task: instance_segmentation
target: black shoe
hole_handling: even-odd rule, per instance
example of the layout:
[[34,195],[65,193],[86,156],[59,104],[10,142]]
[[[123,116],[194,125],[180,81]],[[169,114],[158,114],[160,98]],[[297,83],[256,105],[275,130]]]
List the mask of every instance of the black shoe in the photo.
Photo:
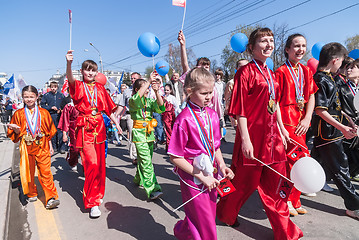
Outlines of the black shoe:
[[233,228],[235,228],[239,226],[241,224],[237,221],[239,220],[237,218],[234,223],[235,224],[229,225],[231,224],[226,224],[229,226]]

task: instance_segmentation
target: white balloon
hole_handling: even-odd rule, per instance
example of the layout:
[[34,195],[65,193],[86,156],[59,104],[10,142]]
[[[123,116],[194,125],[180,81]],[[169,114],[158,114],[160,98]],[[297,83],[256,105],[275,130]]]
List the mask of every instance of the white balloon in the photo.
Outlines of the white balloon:
[[354,105],[357,111],[359,111],[359,94],[357,94],[354,96],[354,100],[352,101],[354,101]]
[[310,157],[303,157],[296,161],[291,170],[290,175],[291,179],[294,183],[294,187],[300,191],[304,193],[314,193],[320,191],[323,187],[325,183],[326,178],[325,173],[321,165],[314,159]]

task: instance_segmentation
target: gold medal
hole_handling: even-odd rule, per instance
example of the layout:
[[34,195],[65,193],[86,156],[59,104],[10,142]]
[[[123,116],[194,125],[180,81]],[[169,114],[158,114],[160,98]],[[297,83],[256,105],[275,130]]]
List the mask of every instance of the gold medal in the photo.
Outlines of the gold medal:
[[147,126],[147,122],[145,122],[142,124],[144,128],[145,127]]
[[213,172],[215,175],[218,171],[216,167],[215,166]]
[[276,110],[276,106],[277,108],[275,101],[272,99],[270,99],[268,103],[267,109],[270,114],[274,114]]
[[28,134],[24,136],[24,141],[25,139],[26,144],[30,146],[34,140],[34,138],[29,134]]
[[96,107],[95,110],[94,108],[91,113],[94,117],[96,115],[98,111]]
[[300,99],[298,100],[297,101],[297,105],[300,111],[303,111],[304,107],[304,99]]

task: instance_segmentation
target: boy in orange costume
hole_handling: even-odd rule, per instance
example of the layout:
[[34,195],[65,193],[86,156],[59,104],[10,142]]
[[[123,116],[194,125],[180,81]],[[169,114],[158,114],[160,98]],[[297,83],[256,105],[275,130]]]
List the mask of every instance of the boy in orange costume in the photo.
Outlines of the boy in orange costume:
[[8,127],[7,136],[15,143],[20,141],[20,174],[22,187],[24,194],[28,196],[28,201],[32,202],[37,200],[37,188],[34,182],[35,166],[37,166],[38,172],[38,178],[44,191],[47,205],[46,206],[47,209],[52,209],[56,207],[60,204],[56,188],[53,181],[53,177],[51,171],[51,153],[53,153],[51,142],[51,138],[56,134],[57,130],[48,111],[46,109],[40,108],[35,104],[38,97],[38,93],[35,87],[30,85],[23,88],[22,95],[25,107],[15,112]]

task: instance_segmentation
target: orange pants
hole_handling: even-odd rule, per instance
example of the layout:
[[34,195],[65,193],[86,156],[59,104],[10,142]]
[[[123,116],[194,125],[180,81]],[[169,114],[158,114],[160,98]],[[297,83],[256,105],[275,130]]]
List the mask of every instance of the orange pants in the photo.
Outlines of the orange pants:
[[96,144],[92,143],[84,142],[83,147],[80,151],[80,153],[84,169],[85,177],[85,181],[83,191],[83,199],[85,208],[90,208],[100,205],[100,199],[104,198],[105,188],[106,175],[105,154],[105,143]]
[[28,185],[29,187],[29,193],[26,195],[29,197],[34,197],[38,195],[37,188],[34,181],[35,170],[35,166],[37,166],[38,174],[38,178],[41,185],[45,194],[46,202],[50,199],[53,198],[57,199],[58,197],[57,191],[53,181],[53,176],[51,172],[51,157],[49,153],[45,154],[41,153],[37,155],[28,155],[29,159],[30,175],[31,183],[30,181]]

